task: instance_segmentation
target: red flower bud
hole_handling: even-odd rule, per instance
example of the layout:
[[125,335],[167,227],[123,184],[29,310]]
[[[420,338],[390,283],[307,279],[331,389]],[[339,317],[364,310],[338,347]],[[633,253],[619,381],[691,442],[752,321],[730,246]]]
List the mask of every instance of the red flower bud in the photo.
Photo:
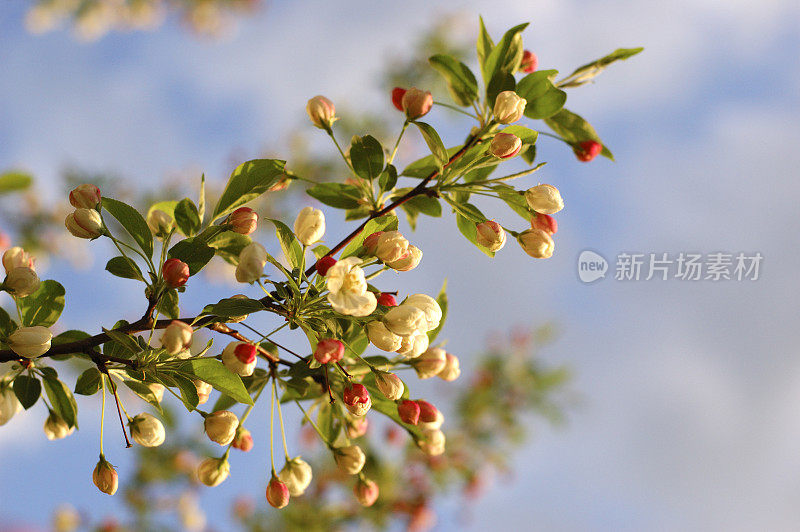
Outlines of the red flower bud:
[[257,228],[258,214],[252,209],[248,207],[242,207],[233,211],[228,218],[227,222],[232,225],[231,230],[242,235],[248,235],[254,232]]
[[532,52],[528,50],[524,50],[522,59],[520,65],[520,71],[527,73],[532,73],[537,69],[538,65],[538,59],[536,55]]
[[419,406],[420,411],[419,420],[425,423],[433,422],[437,420],[438,412],[437,408],[430,403],[426,401],[422,400],[417,400],[416,402]]
[[388,306],[392,307],[397,306],[397,302],[395,297],[391,294],[387,293],[382,293],[378,296],[377,301],[379,305]]
[[166,260],[162,268],[162,274],[165,281],[170,287],[175,288],[182,286],[186,283],[190,275],[189,266],[185,263],[175,258]]
[[534,229],[539,229],[551,235],[555,234],[559,228],[556,220],[552,216],[535,212],[534,215],[531,219],[531,227]]
[[290,498],[290,494],[287,486],[284,482],[280,481],[277,477],[273,476],[270,481],[266,490],[266,498],[270,505],[279,509],[285,507],[288,503]]
[[602,146],[600,143],[593,140],[581,141],[577,146],[573,146],[573,151],[578,159],[583,162],[588,162],[593,160],[596,156],[600,154],[602,150]]
[[327,272],[337,261],[334,257],[329,256],[325,256],[318,260],[315,266],[317,272],[322,276],[326,276]]
[[234,355],[238,360],[244,364],[250,364],[255,361],[256,357],[257,349],[255,345],[247,343],[239,343],[234,349]]
[[236,435],[232,443],[233,447],[244,452],[249,452],[253,447],[254,443],[250,431],[240,426],[237,430]]
[[423,116],[429,112],[433,104],[432,94],[428,91],[424,91],[413,87],[404,93],[402,100],[402,106],[409,120],[415,120]]
[[370,396],[368,391],[364,385],[356,383],[349,387],[345,387],[343,393],[343,400],[346,405],[353,406],[360,404],[364,404],[370,401]]
[[379,489],[376,483],[369,479],[359,479],[354,487],[354,494],[359,503],[365,507],[373,506],[379,495]]
[[417,402],[409,400],[403,400],[398,405],[398,415],[403,422],[412,425],[417,425],[420,417],[420,407]]
[[395,87],[391,92],[391,98],[393,106],[399,111],[403,111],[402,100],[406,92],[406,89],[399,87]]
[[337,362],[342,359],[344,352],[344,346],[342,342],[332,338],[328,338],[319,341],[314,352],[314,358],[321,364],[326,364],[330,362]]

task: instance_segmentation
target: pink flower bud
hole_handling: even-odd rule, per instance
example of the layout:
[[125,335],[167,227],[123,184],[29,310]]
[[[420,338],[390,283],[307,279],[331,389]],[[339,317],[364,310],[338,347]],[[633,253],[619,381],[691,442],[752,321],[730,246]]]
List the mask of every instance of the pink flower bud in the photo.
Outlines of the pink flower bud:
[[357,417],[359,418],[348,419],[346,427],[347,436],[351,439],[355,439],[365,435],[368,429],[368,417]]
[[69,202],[73,207],[78,208],[95,209],[101,201],[101,194],[99,188],[91,184],[82,184],[73,189],[69,194]]
[[186,283],[190,275],[189,265],[176,258],[172,258],[165,261],[162,267],[162,275],[165,281],[170,287],[175,288],[182,286]]
[[416,402],[419,406],[420,411],[419,418],[420,422],[429,423],[436,421],[438,414],[438,410],[435,406],[428,402],[423,400],[417,400]]
[[331,256],[325,256],[318,260],[315,266],[317,273],[322,276],[325,276],[330,268],[337,262],[335,258]]
[[520,138],[513,134],[500,132],[495,135],[491,141],[489,150],[492,155],[501,159],[508,159],[518,154],[522,146],[522,142]]
[[534,215],[531,219],[531,227],[534,229],[539,229],[551,235],[555,234],[558,229],[557,221],[550,215],[538,213],[534,213]]
[[337,119],[335,116],[335,106],[331,101],[323,96],[318,95],[310,99],[307,104],[306,109],[309,118],[314,125],[320,129],[329,130],[333,123]]
[[402,422],[412,425],[417,425],[420,417],[421,408],[417,402],[409,400],[403,400],[398,405],[398,414]]
[[538,65],[538,59],[536,55],[532,52],[528,50],[524,50],[522,59],[520,65],[520,71],[527,73],[532,73],[537,69]]
[[231,230],[239,234],[248,235],[254,232],[257,229],[258,215],[253,209],[246,207],[240,207],[232,212],[228,218],[228,223],[232,225]]
[[393,105],[398,111],[404,111],[402,103],[403,97],[407,91],[403,88],[399,87],[394,87],[391,92],[391,100]]
[[7,273],[18,267],[27,267],[34,268],[34,260],[31,255],[24,251],[25,250],[17,245],[6,250],[3,255],[2,260],[3,267]]
[[492,252],[498,251],[504,247],[506,240],[506,235],[504,229],[495,221],[489,220],[484,222],[476,224],[476,239],[478,244]]
[[417,267],[421,260],[423,254],[422,251],[413,245],[408,245],[408,253],[403,257],[395,261],[387,262],[386,265],[395,270],[400,271],[409,271]]
[[459,360],[456,356],[446,352],[446,363],[444,368],[439,372],[438,377],[446,381],[454,381],[459,377],[461,373]]
[[525,252],[532,257],[537,258],[548,258],[552,256],[554,249],[554,242],[548,233],[539,229],[529,229],[522,232],[518,237],[518,241]]
[[342,359],[344,352],[344,346],[342,342],[336,339],[328,338],[319,341],[314,352],[314,358],[321,364],[326,364],[330,362],[337,362]]
[[402,397],[405,388],[401,379],[396,374],[380,371],[375,372],[375,378],[377,386],[381,393],[389,400],[396,401]]
[[93,239],[97,238],[103,234],[103,226],[100,214],[94,209],[79,208],[65,218],[65,226],[73,236],[85,239]]
[[118,475],[113,465],[111,465],[101,454],[100,459],[95,468],[92,475],[93,482],[100,491],[109,495],[114,495],[118,488]]
[[379,489],[377,485],[374,481],[364,478],[366,479],[359,479],[354,486],[354,494],[359,503],[365,507],[373,506],[379,495]]
[[387,293],[382,293],[378,296],[377,301],[379,305],[388,306],[392,307],[397,306],[397,301],[394,295]]
[[406,91],[402,98],[402,106],[408,119],[413,120],[420,118],[429,112],[433,104],[432,94],[427,91],[423,91],[414,87]]
[[442,348],[428,348],[422,355],[412,361],[412,365],[420,379],[426,379],[436,376],[444,367],[446,363],[446,353]]
[[365,249],[369,255],[375,255],[376,249],[377,249],[378,241],[383,233],[383,231],[378,231],[371,234],[365,238],[363,245]]
[[232,443],[233,447],[244,452],[248,452],[252,449],[254,444],[252,436],[249,430],[248,430],[243,427],[239,427],[236,432],[236,435]]
[[199,400],[198,403],[200,405],[204,404],[209,400],[210,394],[213,389],[211,385],[201,380],[194,380],[193,382],[196,388]]
[[593,140],[587,140],[580,143],[572,148],[578,160],[584,162],[589,162],[602,152],[602,144]]
[[266,491],[266,497],[269,504],[275,508],[279,509],[287,506],[290,498],[289,490],[286,484],[273,475],[268,485]]
[[204,421],[204,428],[207,435],[211,440],[223,446],[230,444],[236,436],[236,432],[239,425],[239,420],[235,414],[226,410],[219,410],[207,416]]
[[345,385],[343,392],[343,401],[348,410],[352,414],[358,417],[365,415],[371,406],[371,398],[365,386],[357,383],[350,386]]
[[8,248],[11,242],[9,237],[7,234],[0,231],[0,249],[3,249]]

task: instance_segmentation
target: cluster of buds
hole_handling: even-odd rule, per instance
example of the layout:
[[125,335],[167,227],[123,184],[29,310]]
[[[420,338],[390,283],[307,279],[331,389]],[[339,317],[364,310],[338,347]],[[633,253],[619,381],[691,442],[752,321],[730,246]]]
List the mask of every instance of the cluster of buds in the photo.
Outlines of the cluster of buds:
[[417,358],[427,350],[429,341],[427,333],[437,328],[442,316],[442,312],[436,300],[424,294],[415,294],[408,297],[402,304],[390,307],[381,320],[367,323],[367,336],[371,343],[380,349],[386,351],[394,351],[408,358]]
[[102,235],[105,231],[101,216],[98,209],[101,203],[101,195],[100,190],[96,186],[89,184],[83,184],[72,190],[69,195],[69,199],[70,203],[75,209],[72,213],[68,214],[65,220],[65,226],[73,236],[85,239],[95,239]]
[[366,237],[363,244],[364,248],[369,255],[374,256],[391,268],[397,271],[410,271],[418,266],[422,257],[422,251],[415,246],[411,245],[405,237],[398,231],[378,231]]
[[6,276],[0,287],[14,297],[19,298],[26,297],[37,291],[40,285],[40,281],[34,267],[34,259],[20,247],[16,246],[8,249],[3,253],[2,263],[6,273]]
[[391,92],[392,105],[400,111],[404,112],[408,120],[415,120],[425,115],[431,110],[433,103],[433,99],[432,94],[428,91],[424,91],[414,87],[407,89],[396,87]]
[[441,427],[444,421],[444,417],[434,405],[424,400],[403,400],[398,403],[398,415],[402,422],[411,425],[417,425],[421,430],[421,437],[417,439],[416,443],[423,452],[431,456],[436,456],[444,453],[445,437]]
[[524,195],[529,206],[535,213],[531,220],[531,228],[519,233],[518,240],[523,250],[533,258],[548,258],[552,256],[554,249],[554,242],[551,236],[557,231],[557,223],[550,215],[554,214],[563,209],[564,203],[557,188],[548,184],[540,184],[529,189]]

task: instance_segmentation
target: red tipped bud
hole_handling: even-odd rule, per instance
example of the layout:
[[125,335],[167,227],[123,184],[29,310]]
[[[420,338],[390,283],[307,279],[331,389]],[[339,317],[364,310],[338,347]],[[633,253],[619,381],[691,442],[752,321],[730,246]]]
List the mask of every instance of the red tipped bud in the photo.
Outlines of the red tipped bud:
[[231,230],[242,235],[248,235],[254,232],[257,229],[258,215],[253,209],[246,207],[242,207],[235,210],[228,218],[228,223],[232,225]]
[[378,296],[377,301],[379,305],[388,306],[392,307],[397,306],[397,301],[394,295],[387,293],[382,293]]
[[423,91],[414,87],[406,91],[402,98],[402,106],[409,120],[414,120],[423,116],[429,112],[433,104],[432,94],[427,91]]
[[379,489],[376,483],[369,479],[359,479],[354,487],[354,494],[359,503],[365,507],[373,506],[379,495]]
[[329,256],[325,256],[318,260],[315,266],[317,271],[319,275],[324,276],[326,275],[328,271],[337,261],[334,257]]
[[101,454],[100,459],[93,472],[92,478],[93,482],[100,491],[109,495],[113,495],[116,493],[118,486],[118,475],[113,465],[110,464]]
[[274,507],[279,509],[284,507],[289,504],[290,494],[287,485],[275,476],[273,476],[270,481],[266,490],[266,497],[269,504]]
[[552,216],[539,213],[535,213],[531,220],[531,225],[532,229],[539,229],[551,235],[555,234],[558,229],[557,221]]
[[500,132],[495,135],[491,141],[489,150],[492,155],[498,158],[503,159],[510,158],[518,154],[522,146],[522,142],[520,138],[513,134]]
[[419,405],[417,402],[409,400],[403,400],[398,405],[398,415],[403,422],[412,425],[417,425],[420,415],[421,410]]
[[101,192],[97,186],[90,184],[82,184],[73,189],[69,194],[69,201],[72,206],[76,208],[81,208],[94,209],[101,201]]
[[342,342],[336,339],[328,338],[319,341],[314,352],[314,358],[321,364],[326,364],[330,362],[337,362],[342,359],[344,352],[344,346]]
[[538,65],[538,59],[536,55],[532,52],[528,50],[524,50],[522,59],[520,65],[520,71],[527,73],[532,73],[537,69]]
[[343,401],[350,412],[352,414],[359,417],[365,415],[371,406],[371,398],[365,386],[357,383],[348,387],[346,384],[343,393]]
[[310,99],[307,104],[306,110],[310,120],[317,128],[328,130],[336,119],[335,114],[335,106],[331,101],[323,96],[318,95]]
[[189,265],[178,259],[173,258],[166,260],[162,268],[162,274],[165,281],[170,287],[175,288],[182,286],[186,283],[190,275]]
[[233,447],[244,452],[248,452],[252,449],[254,444],[252,436],[249,430],[242,427],[239,427],[232,443]]
[[257,349],[255,345],[248,343],[239,343],[234,349],[234,355],[238,360],[244,364],[250,364],[255,361]]
[[496,252],[503,248],[506,242],[506,235],[504,230],[500,224],[492,220],[489,220],[476,224],[476,241],[482,246],[492,252]]
[[573,147],[573,151],[578,159],[583,162],[587,162],[591,161],[602,152],[602,146],[600,143],[593,140],[589,140],[578,143],[578,145]]
[[365,249],[370,255],[374,255],[377,248],[379,238],[383,233],[383,231],[378,231],[371,234],[365,238],[363,245]]
[[395,87],[391,92],[391,98],[393,106],[399,111],[403,111],[403,107],[402,103],[403,97],[407,91],[403,88],[399,87]]
[[419,418],[420,422],[429,423],[436,421],[438,416],[438,410],[435,406],[428,402],[423,400],[417,400],[416,402],[419,406],[420,411]]

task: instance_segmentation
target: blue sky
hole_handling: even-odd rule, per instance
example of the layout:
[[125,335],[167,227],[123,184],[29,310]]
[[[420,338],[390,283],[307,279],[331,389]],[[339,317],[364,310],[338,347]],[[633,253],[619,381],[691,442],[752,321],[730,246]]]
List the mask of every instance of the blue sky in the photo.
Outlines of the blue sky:
[[[413,0],[379,7],[373,2],[273,2],[265,12],[240,24],[240,32],[221,42],[206,42],[175,31],[111,35],[93,44],[79,44],[62,31],[34,38],[21,30],[22,2],[0,8],[0,168],[19,166],[31,169],[43,183],[54,182],[65,163],[119,171],[126,179],[154,186],[169,173],[195,168],[220,181],[230,172],[230,153],[253,154],[280,141],[282,131],[304,120],[304,101],[318,93],[380,111],[389,110],[374,81],[384,59],[441,13],[464,12],[458,31],[472,35],[480,12],[494,35],[521,21],[533,22],[523,37],[545,68],[557,65],[565,71],[620,46],[646,46],[645,53],[604,73],[596,85],[573,90],[569,107],[589,118],[615,153],[618,162],[579,163],[555,141],[541,139],[538,153],[550,164],[530,182],[551,182],[560,188],[568,206],[560,215],[556,254],[548,261],[530,261],[511,243],[491,262],[460,237],[451,219],[425,220],[411,239],[426,252],[423,267],[397,279],[398,289],[435,293],[446,275],[452,295],[447,348],[465,357],[482,346],[487,334],[517,324],[557,323],[563,334],[544,356],[573,366],[583,401],[562,430],[540,430],[519,456],[514,477],[500,480],[470,511],[471,521],[464,525],[456,504],[444,504],[439,525],[443,530],[529,527],[533,530],[790,530],[800,524],[800,455],[796,452],[800,435],[800,360],[797,356],[797,219],[798,116],[800,7],[792,1],[748,2],[678,1],[674,2],[480,1],[428,2]],[[15,459],[0,459],[1,478],[30,476],[22,485],[0,485],[0,501],[13,494],[23,503],[0,507],[0,521],[45,523],[35,500],[64,500],[64,494],[78,492],[76,507],[108,503],[87,481],[96,456],[96,428],[87,416],[79,433],[58,444],[41,438],[42,412],[32,411],[0,430],[0,447]],[[576,258],[583,249],[594,249],[611,261],[621,252],[761,252],[765,259],[757,282],[615,281],[611,276],[588,286],[577,281]],[[76,295],[75,316],[63,319],[67,328],[98,322],[106,312]],[[233,464],[238,481],[261,488],[254,455]],[[127,282],[111,280],[96,289],[109,296],[139,296]],[[102,267],[63,278],[71,294],[88,285]],[[506,209],[481,203],[487,214],[520,224]],[[438,112],[446,137],[460,138],[456,123]],[[345,227],[330,213],[329,235],[345,234]],[[61,280],[68,270],[54,264],[52,275]],[[60,188],[47,190],[48,200],[60,200]],[[425,381],[418,389],[435,395],[434,385]],[[220,497],[238,491],[223,484]]]

